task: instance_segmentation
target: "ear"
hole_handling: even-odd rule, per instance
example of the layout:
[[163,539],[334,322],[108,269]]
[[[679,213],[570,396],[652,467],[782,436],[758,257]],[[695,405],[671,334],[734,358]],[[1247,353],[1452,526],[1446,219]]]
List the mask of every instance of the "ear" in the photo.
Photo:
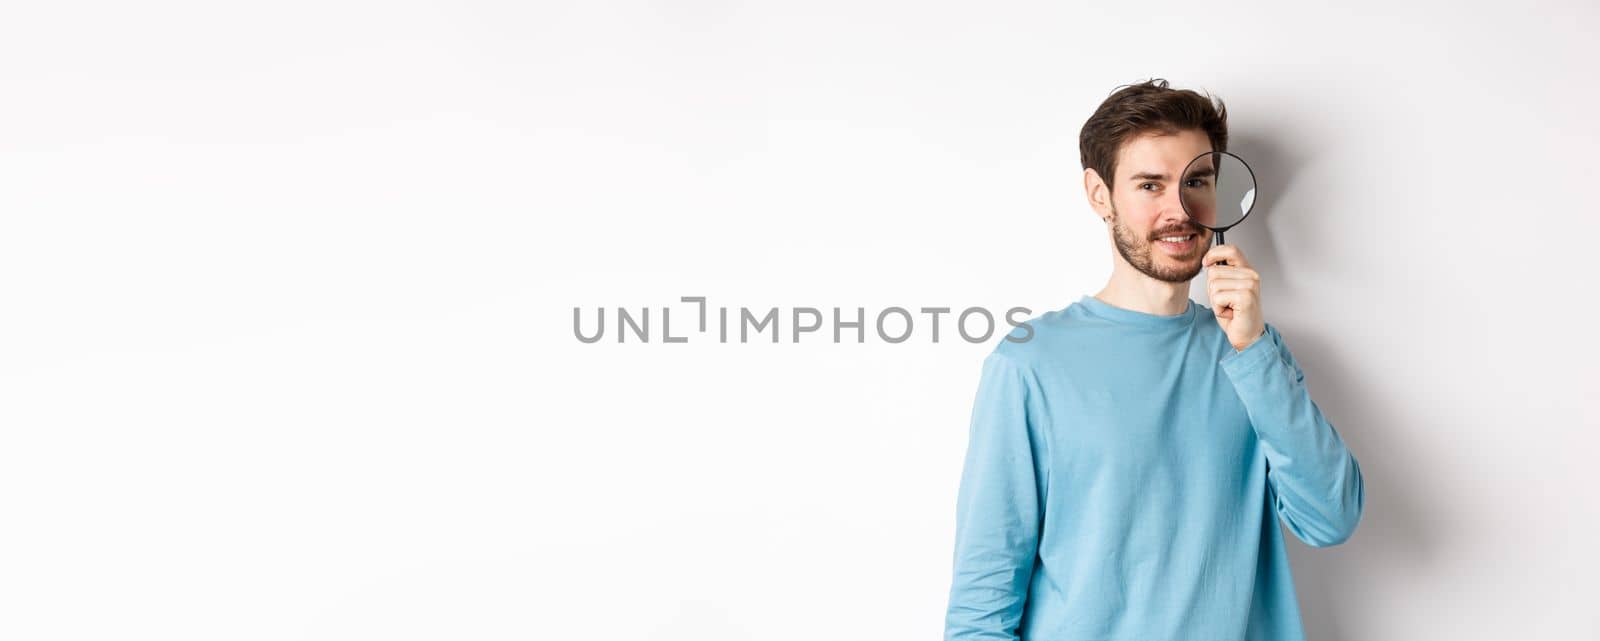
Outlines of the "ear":
[[1089,203],[1099,217],[1104,221],[1112,215],[1110,188],[1100,176],[1096,170],[1092,168],[1084,169],[1084,187]]

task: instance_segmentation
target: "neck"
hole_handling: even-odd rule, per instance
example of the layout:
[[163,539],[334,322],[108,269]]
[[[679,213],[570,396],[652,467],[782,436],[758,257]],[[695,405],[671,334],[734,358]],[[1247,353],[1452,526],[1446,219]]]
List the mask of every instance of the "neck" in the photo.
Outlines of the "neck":
[[1118,258],[1111,278],[1103,289],[1095,294],[1095,298],[1113,306],[1154,315],[1170,316],[1183,313],[1188,307],[1189,282],[1173,283],[1151,278]]

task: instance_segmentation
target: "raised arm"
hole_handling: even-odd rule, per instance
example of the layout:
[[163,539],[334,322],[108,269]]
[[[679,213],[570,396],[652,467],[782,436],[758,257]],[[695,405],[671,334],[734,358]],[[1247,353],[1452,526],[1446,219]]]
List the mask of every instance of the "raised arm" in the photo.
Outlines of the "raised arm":
[[944,637],[946,641],[1018,640],[1018,627],[1024,611],[1037,552],[1044,502],[1046,446],[1029,415],[1030,378],[1025,368],[1011,358],[996,352],[985,359],[971,419],[969,438],[957,502],[953,578],[949,596]]
[[1363,509],[1363,479],[1356,459],[1313,401],[1304,385],[1304,373],[1271,323],[1264,324],[1268,334],[1242,350],[1224,357],[1220,363],[1244,404],[1267,459],[1269,483],[1277,513],[1291,532],[1308,545],[1320,547],[1343,543],[1357,528]]

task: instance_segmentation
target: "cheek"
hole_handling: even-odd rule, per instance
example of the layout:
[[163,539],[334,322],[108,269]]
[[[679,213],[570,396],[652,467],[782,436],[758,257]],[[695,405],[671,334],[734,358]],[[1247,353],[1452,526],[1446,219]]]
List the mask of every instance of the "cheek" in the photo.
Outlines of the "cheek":
[[1132,202],[1118,202],[1117,207],[1118,215],[1122,218],[1123,224],[1131,232],[1138,236],[1143,237],[1153,230],[1153,225],[1159,214],[1159,210],[1154,203],[1140,201],[1136,199],[1130,199]]

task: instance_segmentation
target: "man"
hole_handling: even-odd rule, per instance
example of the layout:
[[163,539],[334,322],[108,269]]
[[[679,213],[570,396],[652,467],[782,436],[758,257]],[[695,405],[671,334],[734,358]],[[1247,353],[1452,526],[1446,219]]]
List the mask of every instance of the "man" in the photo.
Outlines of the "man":
[[[1012,639],[1047,641],[1287,641],[1304,639],[1285,543],[1277,519],[1307,545],[1338,545],[1353,534],[1363,510],[1363,483],[1357,461],[1307,393],[1303,373],[1275,327],[1263,320],[1258,274],[1235,245],[1211,246],[1212,232],[1193,224],[1179,204],[1178,175],[1193,157],[1227,146],[1226,107],[1192,91],[1171,89],[1165,80],[1153,80],[1113,92],[1084,125],[1079,139],[1088,201],[1107,226],[1115,270],[1100,292],[1032,320],[1034,336],[1026,342],[1001,341],[983,363],[959,493],[952,583],[946,617],[945,640]],[[1189,281],[1205,267],[1210,307],[1188,300]]]

